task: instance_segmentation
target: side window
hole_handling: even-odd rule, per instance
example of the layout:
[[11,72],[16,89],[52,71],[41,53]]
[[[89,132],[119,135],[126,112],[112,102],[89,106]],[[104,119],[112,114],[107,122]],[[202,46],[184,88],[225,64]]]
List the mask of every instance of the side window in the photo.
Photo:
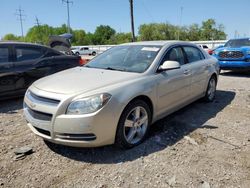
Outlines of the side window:
[[62,55],[58,53],[51,50],[48,50],[45,56],[43,57],[49,57]]
[[8,47],[0,47],[0,63],[8,62],[9,60],[9,52]]
[[188,62],[190,63],[202,60],[204,59],[204,56],[201,51],[197,48],[189,46],[184,46],[183,48],[187,56]]
[[87,47],[85,47],[84,50],[89,50],[89,48]]
[[165,56],[163,60],[163,62],[168,60],[172,61],[176,61],[180,63],[180,65],[184,65],[185,64],[185,60],[183,52],[181,48],[182,47],[173,47],[173,48],[169,50],[167,54]]
[[28,47],[16,47],[16,61],[20,62],[21,61],[30,60],[40,58],[43,54],[42,55],[42,50],[40,48]]

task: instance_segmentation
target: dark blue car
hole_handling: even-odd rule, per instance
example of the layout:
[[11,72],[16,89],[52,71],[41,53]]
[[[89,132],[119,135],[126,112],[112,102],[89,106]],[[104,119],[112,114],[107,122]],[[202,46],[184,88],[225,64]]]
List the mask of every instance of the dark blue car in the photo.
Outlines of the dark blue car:
[[224,46],[219,48],[215,50],[213,55],[219,60],[220,69],[223,70],[250,70],[250,38],[242,38],[238,39],[232,39],[227,42]]

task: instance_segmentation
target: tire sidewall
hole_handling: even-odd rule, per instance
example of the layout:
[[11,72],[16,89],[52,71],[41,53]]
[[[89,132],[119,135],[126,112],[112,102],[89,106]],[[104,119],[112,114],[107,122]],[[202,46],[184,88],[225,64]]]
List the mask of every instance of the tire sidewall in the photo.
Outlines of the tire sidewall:
[[[207,87],[205,98],[205,101],[208,102],[212,102],[214,100],[216,93],[217,80],[216,80],[215,76],[212,76],[209,80]],[[214,96],[211,100],[208,93],[210,85],[210,83],[212,79],[215,81],[215,89]]]

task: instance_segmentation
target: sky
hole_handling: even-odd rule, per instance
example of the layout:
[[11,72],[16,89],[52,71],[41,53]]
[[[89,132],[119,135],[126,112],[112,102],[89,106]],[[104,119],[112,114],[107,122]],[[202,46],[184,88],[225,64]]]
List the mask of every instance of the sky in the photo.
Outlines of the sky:
[[[250,36],[250,20],[248,17],[250,5],[250,0],[134,0],[134,12],[135,32],[138,33],[138,27],[142,24],[156,22],[167,22],[171,24],[178,25],[187,26],[194,23],[201,25],[202,21],[211,18],[215,19],[218,24],[223,24],[225,27],[225,31],[229,38],[234,38],[236,30],[240,37]],[[20,6],[25,16],[23,24],[24,34],[36,23],[35,17],[38,17],[40,24],[47,24],[51,26],[59,26],[67,22],[67,11],[66,4],[62,4],[62,0],[0,0],[0,38],[9,33],[21,36],[21,26],[15,13]],[[71,28],[76,29],[83,29],[87,32],[94,32],[96,27],[99,25],[108,25],[115,29],[118,32],[130,32],[130,23],[129,0],[70,0],[74,2],[70,6],[70,18]],[[182,15],[181,14],[181,7],[183,7]]]

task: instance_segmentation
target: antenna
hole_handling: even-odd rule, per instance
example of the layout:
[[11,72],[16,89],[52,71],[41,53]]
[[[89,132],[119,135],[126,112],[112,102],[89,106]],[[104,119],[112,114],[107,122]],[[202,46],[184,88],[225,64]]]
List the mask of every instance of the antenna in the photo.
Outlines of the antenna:
[[62,0],[62,3],[66,3],[67,5],[67,12],[68,18],[67,25],[68,33],[70,33],[70,17],[69,8],[69,4],[73,4],[73,1],[66,0]]
[[18,10],[17,8],[16,11],[15,15],[19,17],[17,18],[20,22],[21,28],[22,38],[24,38],[23,29],[23,21],[26,21],[24,19],[25,15],[23,14],[24,10],[21,9],[21,7],[20,5]]

